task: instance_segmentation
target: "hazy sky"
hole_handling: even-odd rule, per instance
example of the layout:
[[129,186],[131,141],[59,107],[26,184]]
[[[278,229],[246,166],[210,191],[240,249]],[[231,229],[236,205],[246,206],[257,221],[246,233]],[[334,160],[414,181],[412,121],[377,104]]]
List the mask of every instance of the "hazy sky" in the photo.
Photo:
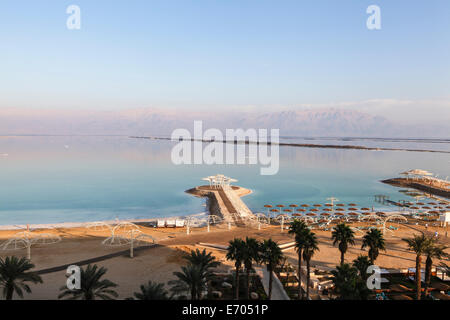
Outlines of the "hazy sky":
[[[413,1],[409,0],[312,0],[308,1],[222,0],[101,1],[7,0],[0,3],[0,108],[30,107],[110,109],[158,106],[163,108],[212,107],[220,109],[246,107],[250,108],[343,105],[358,107],[360,102],[367,109],[387,110],[408,103],[418,110],[427,103],[450,115],[450,0]],[[66,8],[73,3],[81,8],[81,30],[68,30],[66,26]],[[366,27],[367,7],[372,4],[380,5],[382,29],[369,31]]]

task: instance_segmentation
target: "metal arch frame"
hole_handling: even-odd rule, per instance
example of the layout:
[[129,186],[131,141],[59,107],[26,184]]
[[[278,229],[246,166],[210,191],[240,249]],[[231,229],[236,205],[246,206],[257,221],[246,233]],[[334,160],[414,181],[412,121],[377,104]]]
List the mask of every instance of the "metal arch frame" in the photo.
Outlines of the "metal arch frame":
[[363,237],[365,233],[363,231],[356,227],[350,227],[353,232],[354,230],[355,236],[356,238]]
[[[7,240],[1,244],[1,250],[18,250],[27,249],[27,259],[31,261],[31,247],[36,244],[47,245],[57,243],[62,240],[59,235],[55,235],[48,233],[41,233],[39,234],[28,231],[24,231],[16,233],[12,238]],[[14,245],[11,249],[10,247],[13,243]]]
[[[385,234],[386,230],[386,224],[390,219],[394,218],[398,218],[402,219],[406,222],[408,222],[408,219],[402,215],[396,214],[391,216],[390,216],[385,219],[384,218],[383,227],[383,234]],[[388,230],[392,232],[394,231],[390,230]]]
[[88,223],[85,225],[86,227],[87,228],[94,231],[103,231],[108,230],[111,232],[112,232],[114,224],[107,223],[105,222],[100,221],[96,222],[92,222]]
[[361,222],[371,222],[369,221],[373,220],[378,223],[379,222],[383,223],[385,219],[377,215],[373,214],[370,215],[364,216],[363,215],[360,219]]
[[267,215],[263,213],[257,213],[256,212],[255,217],[258,222],[258,223],[265,224],[269,224],[269,219]]
[[150,239],[152,244],[156,244],[156,239],[150,235],[148,235],[139,230],[138,226],[132,223],[124,224],[122,226],[136,227],[125,232],[125,234],[118,234],[120,235],[115,234],[115,230],[113,230],[112,235],[102,241],[102,245],[113,247],[118,247],[123,246],[130,245],[130,258],[134,258],[134,251],[135,243],[145,243],[147,246],[149,243],[148,239]]

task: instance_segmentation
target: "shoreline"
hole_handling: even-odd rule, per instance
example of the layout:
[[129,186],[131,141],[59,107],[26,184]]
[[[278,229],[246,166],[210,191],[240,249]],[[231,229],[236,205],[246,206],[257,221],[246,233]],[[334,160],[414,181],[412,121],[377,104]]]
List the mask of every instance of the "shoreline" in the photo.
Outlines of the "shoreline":
[[432,186],[412,180],[408,180],[404,178],[393,178],[391,179],[381,180],[382,183],[388,184],[397,187],[413,188],[413,189],[427,193],[435,196],[439,196],[444,197],[448,199],[450,199],[450,191],[445,189]]
[[[216,140],[196,139],[192,138],[190,139],[186,139],[183,141],[201,142],[204,143],[220,142],[226,144],[242,144],[242,143],[247,145],[251,144],[272,145],[277,145],[283,147],[287,146],[288,147],[313,148],[336,149],[350,149],[355,150],[378,151],[394,151],[417,152],[442,153],[446,154],[450,154],[450,151],[440,150],[417,149],[403,148],[372,147],[361,146],[357,145],[337,145],[315,144],[295,143],[277,142],[279,143],[271,142],[257,142],[245,140],[246,141]],[[142,136],[129,136],[129,138],[134,139],[162,140],[176,142],[182,141],[184,140],[175,140],[171,138],[164,137]]]
[[36,229],[34,230],[43,229],[71,228],[83,228],[90,224],[101,222],[102,223],[111,224],[123,222],[129,222],[138,224],[141,223],[148,223],[153,222],[157,220],[164,219],[187,219],[188,217],[199,216],[208,214],[208,212],[199,212],[201,213],[189,214],[187,215],[169,216],[158,217],[145,219],[125,219],[103,220],[98,220],[79,222],[57,222],[53,223],[31,224],[20,224],[0,225],[0,231],[25,230],[27,229],[27,225],[31,229]]

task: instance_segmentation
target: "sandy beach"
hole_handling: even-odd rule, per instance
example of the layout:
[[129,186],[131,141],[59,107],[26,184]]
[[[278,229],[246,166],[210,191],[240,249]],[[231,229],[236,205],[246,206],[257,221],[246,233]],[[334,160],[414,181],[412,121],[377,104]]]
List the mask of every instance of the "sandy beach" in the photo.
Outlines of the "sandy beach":
[[[270,238],[281,244],[290,242],[294,239],[285,231],[281,233],[280,226],[269,226],[260,230],[242,227],[234,227],[230,230],[223,226],[213,226],[209,232],[204,228],[191,229],[192,233],[187,236],[185,228],[164,228],[158,229],[150,227],[140,226],[142,232],[156,239],[157,246],[149,247],[135,253],[135,258],[130,258],[125,252],[121,255],[96,262],[96,265],[108,267],[107,278],[119,285],[116,291],[121,299],[129,297],[138,289],[139,285],[149,280],[165,283],[174,278],[173,272],[178,270],[184,263],[182,257],[184,253],[196,248],[204,249],[199,243],[211,243],[225,245],[234,238],[253,237],[260,240]],[[31,255],[36,271],[77,262],[127,250],[128,246],[114,247],[102,245],[102,241],[110,235],[108,231],[97,231],[84,227],[41,229],[32,232],[56,234],[61,237],[61,241],[55,244],[43,245],[34,245],[31,249]],[[403,268],[414,267],[415,259],[414,254],[407,250],[406,245],[401,239],[422,231],[433,234],[436,227],[430,227],[426,230],[421,226],[402,225],[394,234],[386,237],[387,251],[381,253],[377,261],[378,265],[384,268]],[[312,267],[318,267],[322,269],[332,269],[338,264],[340,255],[337,247],[332,247],[331,231],[324,231],[314,230],[318,236],[320,250],[312,260]],[[32,294],[26,296],[27,299],[57,299],[60,287],[64,285],[66,280],[65,271],[58,271],[41,275],[45,284],[32,285]],[[225,260],[225,251],[207,248],[221,263],[219,270],[226,272],[233,268],[232,263]],[[345,259],[350,262],[360,254],[367,254],[361,250],[361,239],[359,238],[354,246],[349,249]],[[18,233],[18,230],[0,230],[0,241],[4,241]],[[5,251],[1,250],[0,257],[9,255],[26,256],[26,250]],[[289,249],[284,251],[292,265],[297,263],[296,253],[294,249]],[[441,241],[450,245],[450,239],[441,236]]]

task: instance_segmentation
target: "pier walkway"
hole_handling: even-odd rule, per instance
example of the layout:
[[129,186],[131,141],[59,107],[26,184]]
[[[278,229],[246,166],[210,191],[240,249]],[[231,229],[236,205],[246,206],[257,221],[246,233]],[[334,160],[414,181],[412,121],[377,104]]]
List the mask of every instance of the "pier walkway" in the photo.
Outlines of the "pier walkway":
[[244,226],[254,222],[253,218],[255,216],[242,200],[238,192],[241,188],[237,187],[227,186],[214,187],[206,186],[199,186],[194,189],[203,196],[209,196],[213,200],[210,206],[210,212],[219,211],[218,213],[227,221],[233,222],[236,226]]

